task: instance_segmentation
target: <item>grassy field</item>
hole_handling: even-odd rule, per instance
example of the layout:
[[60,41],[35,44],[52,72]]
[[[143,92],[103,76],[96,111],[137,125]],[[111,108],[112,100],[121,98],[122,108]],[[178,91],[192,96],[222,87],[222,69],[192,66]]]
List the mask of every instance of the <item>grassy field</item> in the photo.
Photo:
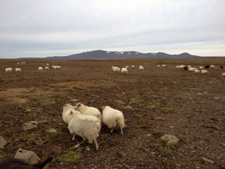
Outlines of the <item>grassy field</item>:
[[[49,168],[54,169],[95,168],[125,168],[129,169],[136,168],[197,168],[220,169],[225,167],[225,78],[221,75],[225,69],[220,69],[219,65],[225,66],[225,58],[198,58],[196,59],[147,59],[113,60],[60,61],[26,60],[27,64],[17,65],[18,60],[0,60],[0,136],[4,137],[8,143],[0,152],[0,161],[14,156],[18,148],[35,151],[42,160],[50,156],[55,159],[50,163]],[[100,108],[106,105],[119,109],[124,113],[126,126],[122,137],[119,129],[111,133],[109,129],[103,125],[98,139],[99,151],[95,151],[95,146],[82,141],[78,135],[74,141],[61,117],[63,105],[75,99],[88,105]],[[217,65],[215,69],[209,69],[208,75],[188,72],[174,67],[181,64],[196,66],[211,64]],[[111,66],[123,67],[127,65],[135,65],[136,69],[129,69],[129,75],[123,75],[112,72]],[[167,133],[176,136],[179,140],[177,145],[169,145],[159,138]],[[37,71],[39,65],[44,67],[46,63],[63,66],[61,70]],[[23,124],[31,121],[36,121],[38,125],[34,129],[24,131]],[[7,67],[20,67],[23,71],[7,73],[3,70]],[[157,68],[156,64],[167,64],[169,68]],[[144,66],[144,71],[137,70],[140,64]],[[57,133],[48,133],[51,128],[56,129]],[[203,158],[211,160],[210,162]]]

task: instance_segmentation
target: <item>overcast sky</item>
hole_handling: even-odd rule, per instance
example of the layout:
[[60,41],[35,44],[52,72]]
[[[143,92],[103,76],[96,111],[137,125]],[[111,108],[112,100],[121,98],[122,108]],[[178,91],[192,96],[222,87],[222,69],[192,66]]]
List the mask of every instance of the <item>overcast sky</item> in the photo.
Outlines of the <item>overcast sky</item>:
[[34,57],[61,56],[99,49],[110,51],[127,51],[134,50],[145,53],[150,52],[166,52],[170,54],[176,54],[184,52],[202,56],[225,56],[225,0],[0,0],[0,58]]

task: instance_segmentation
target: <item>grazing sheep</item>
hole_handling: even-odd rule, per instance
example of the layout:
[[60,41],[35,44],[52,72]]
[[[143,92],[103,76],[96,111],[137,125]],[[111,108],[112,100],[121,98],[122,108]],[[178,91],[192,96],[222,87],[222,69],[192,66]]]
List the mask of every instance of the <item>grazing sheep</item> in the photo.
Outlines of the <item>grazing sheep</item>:
[[3,169],[42,169],[54,158],[50,157],[45,160],[45,161],[35,164],[32,165],[26,162],[25,162],[22,160],[14,158],[12,158],[5,160],[0,163],[0,168]]
[[61,66],[52,65],[52,68],[55,69],[61,69]]
[[167,66],[168,65],[162,64],[162,68],[166,68]]
[[196,73],[200,73],[200,70],[196,69],[193,71]]
[[22,71],[21,68],[15,68],[15,72],[21,72]]
[[199,66],[199,69],[203,69],[203,66]]
[[182,69],[186,66],[184,65],[180,65],[175,67],[178,69]]
[[42,71],[44,69],[42,67],[38,67],[38,71]]
[[115,66],[112,66],[113,73],[114,72],[120,72],[120,68]]
[[49,70],[49,66],[48,68],[46,65],[45,70]]
[[128,75],[128,69],[126,68],[122,68],[121,71],[121,73],[126,75],[127,73]]
[[144,70],[144,67],[141,65],[139,65],[139,70]]
[[201,73],[204,74],[208,74],[208,71],[206,70],[201,70]]
[[183,68],[186,72],[188,69],[188,67],[186,66]]
[[12,72],[14,70],[11,68],[5,68],[5,72]]
[[89,142],[90,143],[94,142],[96,147],[96,150],[100,149],[99,148],[97,141],[97,139],[99,136],[101,125],[100,121],[97,117],[90,115],[85,115],[80,113],[80,111],[77,111],[73,109],[70,112],[69,117],[70,115],[68,127],[71,134],[73,134],[73,138],[72,141],[74,139],[76,134],[83,138],[84,142],[87,138]]
[[160,68],[162,66],[158,65],[157,64],[157,68]]
[[215,65],[210,65],[210,68],[215,68]]
[[121,133],[122,136],[123,134],[123,129],[125,125],[124,118],[124,116],[122,112],[113,108],[112,108],[109,106],[105,106],[104,108],[103,106],[102,116],[102,120],[104,124],[108,126],[111,130],[112,133],[113,131],[116,127],[120,127]]
[[127,70],[129,67],[130,66],[126,66]]
[[131,68],[135,68],[135,65],[131,65]]
[[46,66],[49,66],[49,63],[46,63]]
[[193,72],[197,69],[195,68],[189,67],[188,70],[191,72]]
[[72,109],[74,109],[74,106],[70,104],[65,104],[63,107],[63,109],[62,118],[65,123],[68,124],[70,116],[69,118],[69,115]]
[[75,106],[75,110],[77,110],[81,112],[82,114],[95,116],[96,117],[99,119],[101,119],[101,113],[97,108],[93,107],[87,106],[81,103],[77,103]]
[[205,67],[204,65],[205,69],[209,69],[210,67],[210,65],[205,65]]
[[222,73],[222,76],[225,77],[225,73]]

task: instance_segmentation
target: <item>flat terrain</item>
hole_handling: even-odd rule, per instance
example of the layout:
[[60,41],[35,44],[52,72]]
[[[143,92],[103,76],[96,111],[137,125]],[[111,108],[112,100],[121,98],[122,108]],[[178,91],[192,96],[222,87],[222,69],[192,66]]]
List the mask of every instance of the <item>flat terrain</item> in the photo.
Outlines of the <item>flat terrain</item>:
[[[43,160],[51,155],[55,160],[49,164],[49,169],[98,168],[125,168],[129,169],[144,168],[187,168],[218,169],[225,168],[225,78],[221,76],[225,69],[220,69],[218,65],[225,65],[225,58],[215,59],[199,58],[201,59],[171,60],[160,59],[118,60],[56,61],[28,60],[26,64],[17,65],[18,60],[0,60],[0,134],[8,143],[0,152],[0,160],[15,156],[16,149],[21,148],[34,151]],[[115,130],[112,134],[106,126],[102,126],[101,132],[98,141],[100,150],[96,151],[94,145],[83,142],[78,135],[74,141],[61,117],[63,105],[68,102],[72,103],[75,99],[85,104],[99,108],[106,105],[119,109],[124,113],[126,126],[124,130],[124,136],[120,135],[120,130]],[[217,65],[215,69],[209,69],[208,75],[189,72],[174,68],[179,64],[191,65],[198,68],[200,65],[211,64]],[[175,145],[168,145],[159,138],[167,133],[176,136],[180,141]],[[128,76],[112,72],[111,66],[121,67],[135,65],[135,69],[130,68]],[[47,62],[51,65],[62,65],[62,70],[37,71],[38,66],[45,66]],[[23,124],[31,121],[36,121],[36,128],[29,130],[23,130]],[[22,67],[22,72],[4,73],[5,67]],[[169,68],[157,68],[156,64],[167,64]],[[145,67],[144,72],[137,69],[141,63]],[[56,133],[49,133],[49,129],[56,129]],[[212,161],[203,160],[205,158]]]

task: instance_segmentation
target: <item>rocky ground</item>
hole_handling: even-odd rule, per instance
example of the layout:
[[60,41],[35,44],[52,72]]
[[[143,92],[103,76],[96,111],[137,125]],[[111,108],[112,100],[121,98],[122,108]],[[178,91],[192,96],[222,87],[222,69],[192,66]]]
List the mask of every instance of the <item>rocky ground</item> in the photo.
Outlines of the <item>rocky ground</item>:
[[[221,63],[225,63],[225,59],[161,60],[152,59],[148,60],[108,60],[86,61],[49,61],[50,65],[62,65],[62,70],[37,71],[38,66],[45,66],[46,61],[29,61],[22,65],[17,65],[15,60],[0,60],[0,137],[0,161],[15,155],[16,151],[20,148],[33,151],[43,160],[51,155],[55,159],[50,163],[49,168],[56,169],[91,168],[125,168],[129,169],[144,168],[197,168],[220,169],[225,168],[225,79],[220,75],[225,71],[218,67]],[[78,135],[74,141],[69,133],[67,127],[61,119],[62,108],[64,103],[76,101],[99,108],[105,105],[109,105],[124,112],[126,127],[124,131],[124,135],[120,135],[120,129],[111,133],[107,127],[103,125],[98,142],[100,147],[99,151],[95,151],[95,146],[82,141]],[[209,63],[217,65],[215,69],[210,69],[207,75],[193,73],[174,68],[180,64],[189,64],[195,67]],[[133,64],[137,68],[129,70],[129,75],[123,75],[112,72],[111,66],[124,66]],[[19,73],[4,73],[4,67],[21,67],[23,71]],[[167,134],[175,136],[177,142],[171,143],[161,138]],[[156,64],[167,64],[169,68],[157,68]],[[145,67],[144,71],[137,70],[140,63]]]

